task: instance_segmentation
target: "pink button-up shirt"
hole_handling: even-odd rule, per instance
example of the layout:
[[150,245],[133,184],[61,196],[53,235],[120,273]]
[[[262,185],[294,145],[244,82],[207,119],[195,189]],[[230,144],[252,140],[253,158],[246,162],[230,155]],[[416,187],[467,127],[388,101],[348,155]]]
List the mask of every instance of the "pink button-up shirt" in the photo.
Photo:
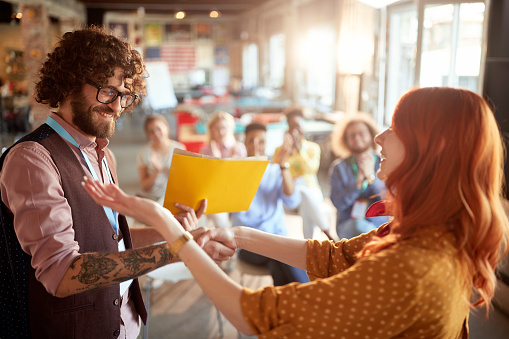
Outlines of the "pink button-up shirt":
[[[23,142],[13,147],[6,156],[0,176],[0,187],[2,200],[14,216],[14,227],[22,249],[32,257],[31,264],[35,271],[35,276],[43,285],[50,294],[55,295],[60,282],[72,261],[79,256],[79,245],[74,239],[74,233],[71,209],[64,195],[60,174],[47,149],[37,142]],[[109,175],[102,161],[109,141],[105,139],[98,139],[94,143],[53,112],[49,115],[62,126],[74,139],[87,156],[100,180],[104,182],[109,182]],[[121,338],[136,338],[139,332],[140,322],[133,304],[128,298],[128,291],[123,296],[121,308]],[[80,150],[74,146],[68,143],[83,167],[88,176],[92,177]]]

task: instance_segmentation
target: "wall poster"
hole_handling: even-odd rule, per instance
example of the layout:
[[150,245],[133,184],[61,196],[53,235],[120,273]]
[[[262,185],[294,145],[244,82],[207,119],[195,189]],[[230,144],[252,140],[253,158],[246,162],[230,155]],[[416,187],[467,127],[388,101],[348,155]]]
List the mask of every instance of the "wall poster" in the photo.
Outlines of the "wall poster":
[[165,25],[165,42],[181,41],[185,41],[186,42],[191,41],[191,25],[189,24],[173,23],[169,23]]
[[225,65],[229,63],[229,57],[228,48],[225,46],[217,46],[215,49],[215,57],[214,55],[215,60],[215,64],[220,65]]
[[160,46],[162,42],[162,25],[159,23],[149,23],[145,24],[145,42],[146,46]]
[[196,26],[196,35],[197,39],[211,39],[212,37],[212,29],[210,24],[204,23],[197,23]]

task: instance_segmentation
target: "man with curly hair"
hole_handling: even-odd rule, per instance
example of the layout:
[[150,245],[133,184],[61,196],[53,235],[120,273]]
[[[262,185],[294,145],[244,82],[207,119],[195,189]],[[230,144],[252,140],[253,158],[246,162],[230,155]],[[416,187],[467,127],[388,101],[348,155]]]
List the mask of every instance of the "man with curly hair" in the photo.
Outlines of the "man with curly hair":
[[370,231],[389,221],[386,216],[366,217],[365,212],[370,205],[384,198],[385,185],[375,174],[380,166],[380,157],[376,152],[376,145],[374,139],[378,132],[378,127],[372,117],[368,114],[360,112],[343,118],[336,124],[335,129],[331,136],[332,149],[339,158],[331,164],[330,173],[330,183],[331,187],[330,198],[337,210],[336,229],[339,238],[351,238]]
[[[128,44],[98,27],[88,27],[81,30],[65,33],[40,69],[40,80],[36,83],[35,97],[38,102],[49,105],[51,112],[45,124],[26,136],[4,153],[0,159],[0,190],[1,194],[0,233],[0,276],[1,338],[39,337],[44,338],[137,338],[140,327],[140,319],[145,322],[147,316],[136,277],[177,260],[171,253],[171,247],[165,243],[152,245],[163,238],[152,228],[129,228],[125,217],[108,208],[104,208],[93,202],[81,185],[84,176],[106,183],[118,183],[113,157],[107,147],[108,139],[114,132],[117,119],[140,101],[139,96],[145,92],[144,65],[141,55]],[[187,206],[178,206],[185,211],[176,216],[186,229],[193,229],[205,208],[205,202],[197,213]],[[205,245],[214,260],[224,259],[234,253],[220,244],[210,242]],[[204,231],[194,230],[193,235],[198,236]]]

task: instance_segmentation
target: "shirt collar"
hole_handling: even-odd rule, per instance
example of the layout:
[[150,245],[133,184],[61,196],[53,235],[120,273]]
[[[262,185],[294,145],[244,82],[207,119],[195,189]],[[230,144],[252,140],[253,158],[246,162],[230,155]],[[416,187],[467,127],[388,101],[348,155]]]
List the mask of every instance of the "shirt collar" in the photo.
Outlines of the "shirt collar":
[[68,123],[57,114],[51,111],[50,116],[62,126],[71,136],[82,149],[91,148],[98,148],[98,150],[102,150],[108,146],[109,140],[105,138],[96,138],[96,142],[91,141],[90,139]]

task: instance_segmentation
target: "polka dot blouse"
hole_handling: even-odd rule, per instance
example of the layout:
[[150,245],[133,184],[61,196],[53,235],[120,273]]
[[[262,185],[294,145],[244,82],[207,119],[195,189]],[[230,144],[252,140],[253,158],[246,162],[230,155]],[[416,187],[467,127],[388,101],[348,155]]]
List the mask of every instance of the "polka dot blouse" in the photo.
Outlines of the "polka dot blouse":
[[455,255],[454,237],[435,228],[418,238],[407,240],[376,254],[357,260],[355,255],[377,230],[349,240],[334,243],[329,241],[308,240],[307,269],[311,282],[304,284],[294,283],[278,287],[270,286],[254,291],[245,288],[241,299],[244,316],[259,338],[363,338],[367,339],[384,338],[461,338],[467,334],[470,288],[464,285],[458,260]]

